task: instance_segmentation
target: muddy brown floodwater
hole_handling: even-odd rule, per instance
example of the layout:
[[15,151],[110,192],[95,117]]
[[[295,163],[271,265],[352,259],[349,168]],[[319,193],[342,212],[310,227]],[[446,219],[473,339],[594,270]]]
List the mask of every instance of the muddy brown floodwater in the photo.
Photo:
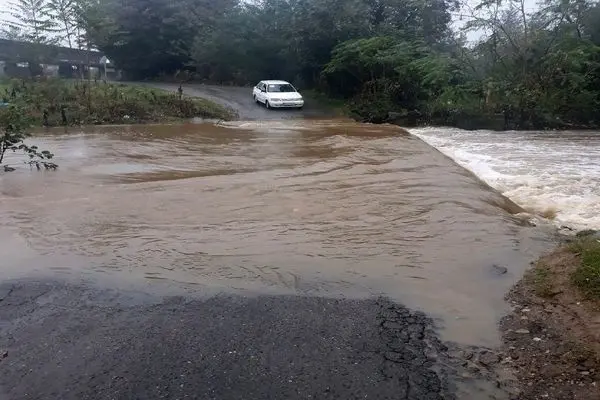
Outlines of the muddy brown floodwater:
[[442,338],[468,344],[494,345],[498,342],[496,323],[506,310],[502,299],[508,288],[518,280],[529,262],[550,244],[541,233],[513,215],[518,208],[443,155],[397,127],[364,125],[342,120],[309,121],[305,120],[212,124],[100,127],[68,132],[57,130],[40,133],[35,141],[57,154],[58,172],[37,172],[24,167],[12,173],[0,175],[0,273],[7,278],[58,274],[68,279],[111,280],[121,285],[140,285],[192,292],[200,287],[263,293],[290,293],[358,298],[382,294],[434,316],[442,328]]

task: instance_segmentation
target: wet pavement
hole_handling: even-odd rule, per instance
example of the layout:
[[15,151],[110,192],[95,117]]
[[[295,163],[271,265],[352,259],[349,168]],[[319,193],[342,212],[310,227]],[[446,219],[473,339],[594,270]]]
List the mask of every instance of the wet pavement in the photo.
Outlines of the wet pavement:
[[0,398],[12,399],[248,399],[452,399],[443,371],[434,372],[434,364],[440,361],[442,345],[436,337],[427,318],[385,300],[337,300],[312,297],[249,297],[225,295],[193,300],[180,297],[166,298],[159,302],[137,296],[57,284],[28,282],[0,287],[1,346],[9,352],[0,362]]

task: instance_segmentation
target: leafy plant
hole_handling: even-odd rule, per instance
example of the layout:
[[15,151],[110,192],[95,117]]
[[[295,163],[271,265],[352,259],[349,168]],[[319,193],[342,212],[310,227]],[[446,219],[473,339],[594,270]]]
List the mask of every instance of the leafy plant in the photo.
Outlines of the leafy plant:
[[[57,169],[58,165],[51,161],[53,154],[47,150],[39,150],[38,146],[25,144],[24,140],[31,135],[26,132],[27,122],[27,118],[25,112],[17,106],[11,105],[0,109],[0,165],[3,163],[6,152],[11,151],[15,152],[19,151],[25,154],[28,158],[27,164],[35,167],[39,170],[43,168],[47,170],[53,170]],[[5,165],[4,169],[5,173],[14,169]]]
[[13,18],[11,21],[6,21],[6,24],[13,29],[20,29],[25,40],[35,43],[43,43],[48,44],[57,42],[52,36],[52,33],[56,32],[56,24],[50,14],[50,9],[46,0],[16,0],[10,4],[10,13]]

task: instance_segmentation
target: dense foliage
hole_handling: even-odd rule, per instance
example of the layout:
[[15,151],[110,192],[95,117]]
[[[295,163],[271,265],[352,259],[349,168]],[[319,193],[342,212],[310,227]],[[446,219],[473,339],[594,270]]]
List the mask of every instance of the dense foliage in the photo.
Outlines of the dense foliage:
[[[394,119],[478,127],[521,128],[598,126],[600,99],[600,7],[596,0],[541,0],[534,11],[526,7],[531,2],[524,0],[483,0],[473,7],[471,1],[460,4],[452,0],[142,0],[72,0],[75,18],[70,31],[82,29],[89,42],[103,51],[132,78],[170,77],[180,80],[190,78],[224,84],[252,84],[261,79],[278,78],[290,80],[302,88],[316,89],[348,101],[351,111],[364,120],[379,121]],[[58,16],[62,0],[53,0],[51,9]],[[58,28],[70,25],[59,18]],[[467,31],[475,41],[465,41]]]

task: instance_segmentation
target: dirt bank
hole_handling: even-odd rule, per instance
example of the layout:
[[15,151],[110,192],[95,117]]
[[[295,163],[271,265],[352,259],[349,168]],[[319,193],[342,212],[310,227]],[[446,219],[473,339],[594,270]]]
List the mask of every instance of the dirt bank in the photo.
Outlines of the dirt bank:
[[563,246],[541,258],[507,296],[515,311],[502,320],[501,325],[504,343],[503,356],[505,365],[512,367],[519,381],[522,392],[519,399],[592,400],[600,399],[600,301],[585,295],[580,289],[574,285],[573,275],[581,264],[582,254],[577,245],[571,243]]

